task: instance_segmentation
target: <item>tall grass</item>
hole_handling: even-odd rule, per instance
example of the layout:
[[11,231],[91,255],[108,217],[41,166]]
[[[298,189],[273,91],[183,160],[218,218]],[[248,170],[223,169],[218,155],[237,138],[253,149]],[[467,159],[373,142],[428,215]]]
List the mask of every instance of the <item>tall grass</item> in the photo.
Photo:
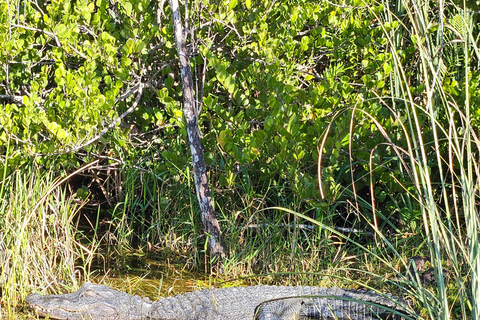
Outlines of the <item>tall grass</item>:
[[[15,313],[17,305],[22,303],[26,295],[40,288],[48,292],[61,292],[65,283],[76,286],[87,278],[89,274],[89,266],[96,250],[95,243],[82,244],[78,241],[77,233],[75,229],[77,213],[80,207],[74,203],[74,198],[66,196],[66,192],[62,185],[65,179],[55,178],[53,173],[40,170],[33,165],[3,176],[0,198],[0,243],[3,250],[0,268],[1,297],[4,308],[2,316],[12,319],[18,317]],[[80,260],[83,267],[78,267]]]
[[[391,78],[391,96],[377,98],[381,103],[391,110],[393,118],[402,127],[405,145],[395,144],[381,124],[381,120],[367,114],[395,152],[402,171],[409,172],[414,188],[411,197],[419,202],[426,241],[436,278],[435,289],[426,289],[419,278],[404,289],[414,296],[426,315],[431,319],[480,319],[480,290],[479,283],[480,259],[478,241],[480,221],[476,200],[480,186],[478,157],[480,153],[480,141],[472,124],[472,120],[475,110],[471,104],[472,97],[476,96],[471,90],[478,90],[478,83],[472,83],[472,64],[478,60],[478,51],[477,35],[473,35],[472,12],[465,7],[459,8],[449,2],[447,11],[443,0],[437,2],[400,0],[393,3],[383,2],[385,9],[384,14],[377,17],[385,25],[397,22],[399,27],[393,30],[384,29],[384,34],[388,41],[388,51],[393,57],[393,72]],[[416,43],[416,72],[412,74],[410,62],[400,55],[406,42]],[[460,84],[455,87],[461,94],[449,93],[454,79]],[[372,220],[372,227],[377,231],[380,241],[386,241],[377,228],[377,222]],[[422,92],[412,92],[420,85],[425,86]],[[366,112],[352,107],[349,112]],[[395,251],[395,247],[387,242],[386,246]],[[373,218],[377,214],[372,202]],[[449,273],[443,272],[448,264]],[[406,268],[409,263],[402,258]],[[438,172],[434,174],[433,169],[438,167]],[[457,57],[453,64],[451,56]]]
[[[436,4],[438,12],[436,16],[431,13],[435,11],[428,2],[414,1],[404,1],[403,6],[408,17],[411,35],[418,40],[419,71],[419,81],[426,86],[419,103],[415,98],[410,89],[406,67],[397,54],[399,48],[391,40],[392,50],[395,60],[393,83],[401,89],[392,100],[403,101],[404,111],[408,116],[405,133],[408,144],[407,154],[416,189],[416,195],[420,202],[429,251],[436,277],[436,292],[425,294],[421,285],[416,287],[419,298],[431,319],[450,319],[453,311],[458,317],[458,312],[452,309],[460,305],[462,318],[478,319],[480,315],[478,304],[480,298],[479,283],[480,259],[478,245],[479,219],[475,201],[479,188],[478,159],[480,142],[472,126],[472,110],[470,104],[470,77],[471,55],[477,48],[473,40],[471,20],[467,8],[445,11],[445,2],[441,0]],[[465,99],[461,102],[449,95],[445,88],[445,79],[455,71],[463,75],[460,80]],[[458,49],[459,45],[463,52],[463,72],[444,59],[446,50]],[[452,264],[452,276],[457,284],[451,291],[447,289],[442,265],[449,262]],[[440,168],[438,175],[432,179],[431,170],[433,164]],[[431,130],[433,139],[427,138],[424,132],[426,124]],[[463,23],[460,28],[450,23],[459,18]],[[450,42],[452,35],[456,35],[455,42]],[[422,122],[421,117],[427,120]]]

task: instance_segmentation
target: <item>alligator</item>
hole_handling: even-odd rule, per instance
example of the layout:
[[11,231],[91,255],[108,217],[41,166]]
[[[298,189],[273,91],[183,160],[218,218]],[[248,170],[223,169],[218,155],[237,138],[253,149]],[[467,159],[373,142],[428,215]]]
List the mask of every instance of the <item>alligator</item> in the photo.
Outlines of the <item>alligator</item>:
[[407,304],[404,300],[388,295],[379,294],[372,291],[304,286],[267,286],[263,285],[200,290],[154,301],[118,291],[103,285],[97,285],[87,282],[82,285],[78,291],[72,293],[56,295],[42,295],[35,293],[28,295],[26,299],[28,306],[34,309],[39,315],[53,319],[77,320],[92,319],[140,320],[144,319],[171,320],[281,320],[306,319],[353,319],[357,320],[378,319],[413,319],[406,309]]

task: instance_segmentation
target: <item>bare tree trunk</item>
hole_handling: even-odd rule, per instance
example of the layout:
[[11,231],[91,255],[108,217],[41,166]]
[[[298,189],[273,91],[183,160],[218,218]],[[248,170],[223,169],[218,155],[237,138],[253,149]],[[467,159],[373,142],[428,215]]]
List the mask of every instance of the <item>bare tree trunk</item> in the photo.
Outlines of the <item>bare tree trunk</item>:
[[198,120],[195,110],[193,83],[189,58],[186,48],[186,40],[185,31],[182,26],[179,7],[178,0],[170,0],[176,45],[180,63],[182,84],[184,103],[184,115],[186,122],[192,157],[192,161],[197,198],[200,204],[201,218],[205,231],[209,237],[209,246],[211,255],[225,257],[225,250],[221,242],[220,233],[220,228],[213,209],[206,170],[203,151],[199,133]]

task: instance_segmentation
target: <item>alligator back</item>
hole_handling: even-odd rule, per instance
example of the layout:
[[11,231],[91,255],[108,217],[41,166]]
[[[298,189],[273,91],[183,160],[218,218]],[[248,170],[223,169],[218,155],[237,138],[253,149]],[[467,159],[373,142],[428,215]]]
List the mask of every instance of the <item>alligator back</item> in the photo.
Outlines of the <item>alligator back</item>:
[[[197,291],[161,299],[153,303],[148,315],[148,319],[167,320],[244,320],[257,319],[261,320],[306,319],[375,319],[388,318],[390,313],[381,308],[374,308],[373,304],[378,304],[387,308],[404,312],[406,310],[398,303],[406,303],[389,296],[384,296],[372,292],[347,290],[336,288],[328,288],[304,286],[251,286]],[[322,298],[318,296],[328,296],[328,298]]]

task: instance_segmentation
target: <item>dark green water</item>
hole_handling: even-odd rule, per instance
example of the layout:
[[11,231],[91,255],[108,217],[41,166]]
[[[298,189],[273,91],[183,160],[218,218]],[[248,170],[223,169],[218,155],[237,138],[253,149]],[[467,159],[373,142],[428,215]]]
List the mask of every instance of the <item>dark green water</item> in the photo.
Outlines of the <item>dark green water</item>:
[[119,255],[105,255],[92,266],[92,281],[96,283],[101,283],[112,287],[118,290],[137,295],[149,297],[153,299],[169,295],[173,295],[211,286],[212,282],[203,273],[188,271],[188,262],[180,257],[168,257],[158,254],[135,252],[130,252]]

